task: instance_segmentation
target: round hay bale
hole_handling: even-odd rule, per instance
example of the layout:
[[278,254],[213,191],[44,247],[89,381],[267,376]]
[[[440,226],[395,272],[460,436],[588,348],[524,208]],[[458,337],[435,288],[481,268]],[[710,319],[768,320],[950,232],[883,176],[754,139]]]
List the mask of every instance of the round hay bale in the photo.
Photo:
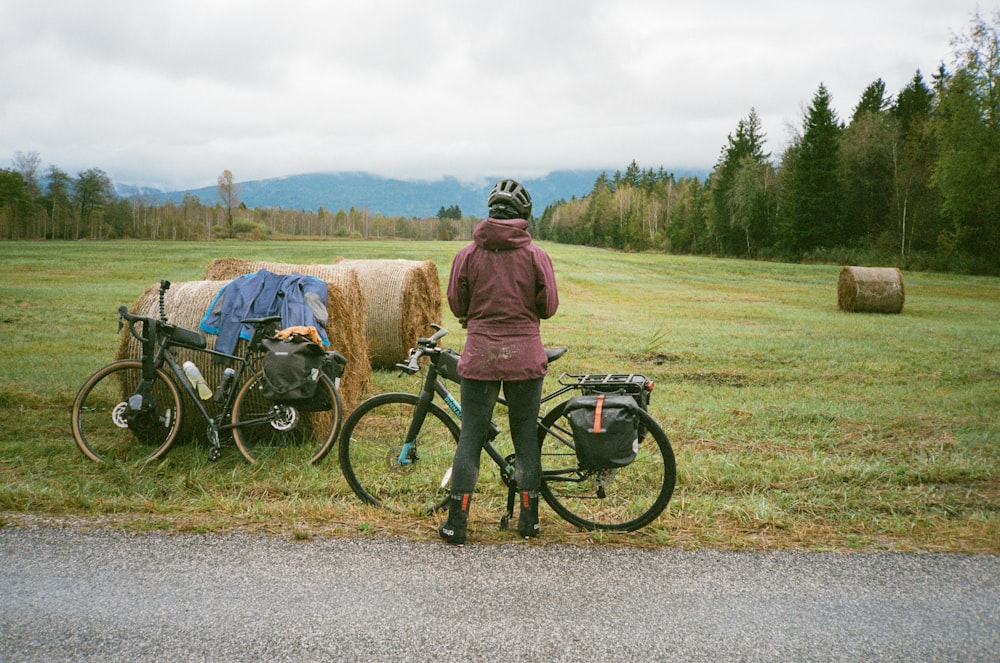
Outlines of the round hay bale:
[[903,307],[905,296],[904,286],[901,271],[896,268],[878,268],[851,266],[845,266],[841,271],[838,283],[838,305],[841,310],[849,312],[900,313]]
[[245,260],[236,258],[217,258],[207,265],[205,279],[232,279],[264,269],[276,274],[296,273],[321,278],[327,285],[327,304],[329,319],[326,331],[332,348],[341,352],[347,359],[340,387],[345,413],[352,410],[368,387],[370,376],[369,345],[367,335],[367,303],[356,274],[352,271],[336,268],[331,265],[307,264],[300,265],[274,262]]
[[376,368],[393,368],[397,362],[405,361],[418,338],[431,334],[430,324],[440,324],[442,319],[442,293],[437,267],[433,261],[393,260],[338,260],[333,266],[355,271],[368,303],[368,340],[371,365]]

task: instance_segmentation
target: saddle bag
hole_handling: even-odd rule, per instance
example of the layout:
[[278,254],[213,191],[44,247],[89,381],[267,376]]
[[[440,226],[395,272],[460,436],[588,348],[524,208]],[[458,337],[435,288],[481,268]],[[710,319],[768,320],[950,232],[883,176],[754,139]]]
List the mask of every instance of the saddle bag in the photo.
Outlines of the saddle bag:
[[569,400],[564,412],[572,430],[580,469],[591,470],[602,470],[626,466],[636,458],[639,446],[639,405],[632,395],[617,393],[595,393],[575,397]]

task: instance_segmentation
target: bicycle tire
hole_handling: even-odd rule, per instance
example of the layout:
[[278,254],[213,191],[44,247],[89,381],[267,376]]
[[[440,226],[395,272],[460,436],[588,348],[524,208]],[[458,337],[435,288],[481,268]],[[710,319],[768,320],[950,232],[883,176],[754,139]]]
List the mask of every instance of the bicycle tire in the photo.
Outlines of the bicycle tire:
[[582,470],[578,467],[569,421],[563,416],[567,402],[562,402],[543,417],[539,429],[543,474],[541,492],[545,500],[556,513],[569,522],[586,530],[633,531],[646,526],[658,517],[666,507],[672,495],[676,479],[676,464],[673,451],[665,432],[647,412],[639,411],[640,423],[646,432],[635,460],[627,466],[600,472]]
[[337,440],[342,417],[342,405],[336,385],[325,375],[321,375],[317,388],[328,391],[330,410],[304,411],[292,405],[276,403],[264,397],[261,380],[263,376],[262,371],[245,383],[234,400],[231,416],[233,439],[244,458],[253,464],[278,462],[304,464],[317,463],[325,457]]
[[126,419],[128,400],[142,382],[142,362],[138,360],[121,360],[104,366],[89,377],[77,392],[71,408],[71,429],[73,437],[83,454],[94,461],[109,464],[124,464],[153,461],[165,455],[178,435],[183,414],[181,393],[174,380],[163,369],[156,369],[152,389],[154,402],[150,411],[133,419],[131,423]]
[[355,494],[366,503],[398,512],[415,512],[421,515],[444,508],[451,485],[445,479],[449,476],[460,431],[458,423],[437,404],[431,403],[418,435],[415,457],[411,456],[406,464],[400,463],[400,455],[404,446],[404,439],[416,412],[420,399],[417,395],[404,393],[388,393],[372,397],[360,404],[345,421],[338,454],[342,472]]

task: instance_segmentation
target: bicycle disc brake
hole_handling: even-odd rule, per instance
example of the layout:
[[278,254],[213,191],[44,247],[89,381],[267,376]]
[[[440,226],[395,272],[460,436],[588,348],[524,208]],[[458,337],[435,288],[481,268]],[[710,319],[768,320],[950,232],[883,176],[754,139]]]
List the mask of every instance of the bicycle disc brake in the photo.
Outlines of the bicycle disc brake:
[[284,432],[294,429],[298,423],[299,417],[298,411],[294,407],[286,406],[281,406],[275,405],[273,412],[274,418],[270,421],[270,425],[276,430]]
[[126,416],[126,412],[128,408],[128,403],[123,401],[117,404],[113,409],[111,413],[112,422],[119,428],[125,429],[129,427],[128,421]]

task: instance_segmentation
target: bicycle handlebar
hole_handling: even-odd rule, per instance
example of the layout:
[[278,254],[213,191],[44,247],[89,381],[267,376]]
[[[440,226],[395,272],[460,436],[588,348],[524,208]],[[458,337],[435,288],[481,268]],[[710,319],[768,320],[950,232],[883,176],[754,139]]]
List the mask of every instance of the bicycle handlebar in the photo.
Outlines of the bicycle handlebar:
[[401,371],[400,376],[404,373],[412,375],[419,371],[419,358],[425,354],[425,349],[421,347],[410,349],[410,354],[409,359],[405,362],[396,363],[395,367]]
[[395,366],[403,372],[412,375],[419,371],[419,359],[424,355],[437,349],[437,342],[448,333],[448,330],[434,323],[429,326],[437,331],[429,338],[417,338],[417,347],[410,350],[410,354],[408,360],[404,363],[397,363]]
[[447,334],[448,330],[436,324],[432,323],[429,326],[437,331],[429,338],[417,338],[417,345],[427,347],[429,348],[436,347],[437,341]]
[[118,328],[120,332],[123,326],[127,321],[131,335],[141,343],[147,343],[150,339],[139,334],[135,328],[135,323],[140,321],[144,322],[144,332],[146,331],[146,327],[151,322],[155,322],[152,319],[130,313],[127,306],[123,305],[118,309],[119,317],[119,321]]
[[[144,344],[158,339],[162,333],[177,340],[179,344],[197,348],[204,346],[204,340],[199,332],[178,327],[168,322],[165,303],[165,292],[170,288],[171,284],[169,280],[163,279],[160,283],[158,296],[159,312],[159,318],[147,317],[130,313],[127,306],[123,305],[118,308],[119,318],[118,328],[120,332],[123,326],[127,322],[130,334],[139,342]],[[136,329],[136,322],[143,322],[143,334],[139,333]]]
[[144,333],[149,333],[148,331],[150,326],[157,323],[166,324],[168,321],[166,313],[165,300],[165,292],[170,288],[171,284],[169,280],[161,279],[158,295],[159,313],[159,320],[131,314],[125,305],[120,306],[118,310],[119,316],[119,321],[118,330],[121,331],[125,320],[128,323],[130,334],[141,343],[147,343],[150,339],[139,334],[135,329],[135,323],[140,321],[144,323]]

